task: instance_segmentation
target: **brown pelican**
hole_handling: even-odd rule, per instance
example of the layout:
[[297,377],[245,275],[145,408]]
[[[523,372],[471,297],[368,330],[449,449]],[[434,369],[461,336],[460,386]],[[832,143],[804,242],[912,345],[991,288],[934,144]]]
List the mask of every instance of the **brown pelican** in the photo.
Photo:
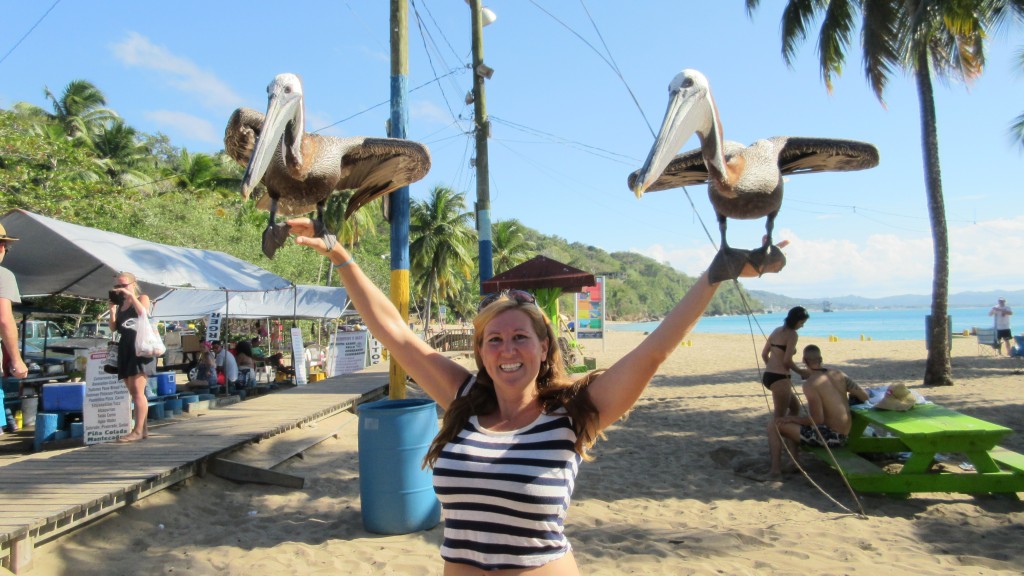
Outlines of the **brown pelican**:
[[[721,121],[706,78],[699,71],[688,69],[678,74],[669,85],[670,99],[661,129],[643,167],[629,176],[628,183],[639,199],[645,191],[656,191],[707,182],[709,197],[718,219],[721,237],[721,248],[708,273],[713,282],[735,278],[747,261],[762,273],[768,262],[783,259],[781,252],[772,242],[773,225],[783,199],[783,176],[792,173],[859,170],[877,166],[879,159],[878,150],[871,144],[846,140],[794,137],[776,137],[757,141],[747,147],[735,142],[723,141]],[[767,216],[766,241],[761,248],[751,251],[729,248],[726,238],[726,218],[753,219]],[[673,156],[695,131],[702,148]]]
[[340,138],[305,133],[302,83],[296,75],[287,73],[276,76],[268,87],[268,107],[266,116],[252,109],[239,108],[232,114],[225,132],[225,152],[246,168],[241,190],[245,200],[260,180],[266,186],[269,206],[262,202],[258,206],[269,209],[269,223],[263,234],[262,249],[269,259],[288,238],[288,225],[275,222],[278,210],[287,215],[304,214],[317,209],[317,234],[324,234],[322,213],[326,200],[334,190],[356,190],[346,207],[345,217],[372,200],[423,178],[431,167],[428,149],[421,144],[401,139],[356,137]]

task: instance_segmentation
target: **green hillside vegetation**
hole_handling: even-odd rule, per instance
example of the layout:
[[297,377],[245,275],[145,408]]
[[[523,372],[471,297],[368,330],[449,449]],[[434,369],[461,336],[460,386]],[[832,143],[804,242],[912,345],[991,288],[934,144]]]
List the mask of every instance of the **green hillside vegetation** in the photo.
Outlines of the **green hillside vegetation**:
[[[243,202],[237,190],[243,169],[222,153],[212,155],[192,153],[172,145],[166,136],[140,133],[123,123],[112,110],[107,110],[101,92],[86,81],[74,81],[59,96],[47,93],[53,104],[53,113],[22,103],[0,113],[0,214],[18,208],[61,220],[157,242],[223,252],[262,267],[299,284],[337,284],[325,259],[289,243],[270,261],[260,252],[260,239],[268,214],[254,208],[254,200]],[[625,252],[613,253],[532,230],[513,219],[493,224],[495,274],[540,254],[607,278],[607,319],[632,321],[658,318],[667,313],[695,279],[644,256]],[[435,186],[426,200],[414,200],[411,227],[411,312],[435,318],[440,306],[445,306],[449,321],[473,317],[479,280],[476,258],[476,234],[466,192]],[[381,220],[378,205],[367,206],[346,223],[339,219],[349,195],[340,192],[329,200],[325,219],[370,277],[386,292],[389,288],[389,225]],[[709,308],[708,314],[742,313],[745,308],[734,286],[723,286]],[[34,304],[76,313],[97,314],[105,308],[103,304],[63,298],[48,298]],[[563,310],[571,315],[572,295],[563,296]],[[754,310],[762,305],[751,300]]]

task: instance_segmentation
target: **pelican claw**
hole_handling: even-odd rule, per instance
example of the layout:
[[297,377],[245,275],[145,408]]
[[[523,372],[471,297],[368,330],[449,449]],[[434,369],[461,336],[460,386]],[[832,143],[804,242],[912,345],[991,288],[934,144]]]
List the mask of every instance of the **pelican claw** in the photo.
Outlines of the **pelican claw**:
[[724,247],[716,254],[708,270],[708,278],[710,283],[715,284],[727,280],[733,280],[738,278],[744,268],[750,261],[749,256],[751,251],[747,250]]
[[262,250],[269,260],[273,258],[277,250],[285,244],[289,236],[290,226],[286,223],[277,223],[271,222],[265,229],[262,236]]

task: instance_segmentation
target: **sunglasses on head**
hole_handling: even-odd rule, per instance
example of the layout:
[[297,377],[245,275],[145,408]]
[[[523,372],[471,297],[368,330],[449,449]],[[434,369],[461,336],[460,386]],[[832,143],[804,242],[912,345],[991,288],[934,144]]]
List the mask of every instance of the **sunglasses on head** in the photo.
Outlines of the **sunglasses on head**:
[[488,295],[482,299],[478,307],[478,311],[482,311],[483,309],[497,301],[503,297],[506,297],[515,301],[520,304],[536,304],[536,300],[534,296],[528,292],[516,289],[510,289]]

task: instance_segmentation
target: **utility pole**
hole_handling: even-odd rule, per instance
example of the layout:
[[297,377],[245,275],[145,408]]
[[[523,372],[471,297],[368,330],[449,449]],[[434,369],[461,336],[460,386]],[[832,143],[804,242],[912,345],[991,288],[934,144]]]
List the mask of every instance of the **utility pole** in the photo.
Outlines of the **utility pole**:
[[[391,299],[407,324],[409,320],[410,282],[409,234],[410,214],[409,186],[404,186],[390,193],[390,244],[391,260],[390,293]],[[406,139],[407,116],[408,31],[408,0],[391,0],[390,8],[391,84],[391,101],[388,137]],[[393,400],[406,398],[406,372],[391,355],[389,361],[389,398]]]
[[489,177],[488,162],[488,140],[490,128],[486,110],[484,82],[491,75],[491,70],[483,64],[483,29],[482,0],[470,0],[472,24],[472,61],[475,135],[476,141],[476,157],[475,161],[477,190],[476,217],[478,235],[480,279],[481,283],[493,277],[492,248],[492,235],[490,215]]

